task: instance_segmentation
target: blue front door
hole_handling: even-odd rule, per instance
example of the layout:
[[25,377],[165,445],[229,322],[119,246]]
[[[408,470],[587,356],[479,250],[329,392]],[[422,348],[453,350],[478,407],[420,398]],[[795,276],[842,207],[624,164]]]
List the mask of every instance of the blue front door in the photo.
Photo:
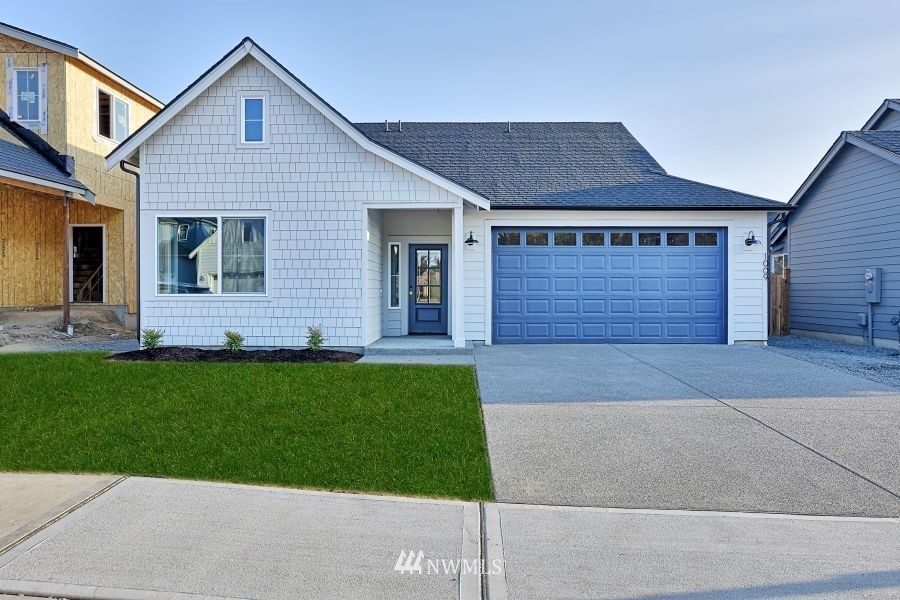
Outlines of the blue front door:
[[726,237],[724,228],[564,228],[511,227],[493,229],[493,343],[723,343],[727,341],[726,318]]
[[410,334],[447,334],[447,289],[446,266],[447,244],[410,244],[409,249],[409,323],[408,330]]

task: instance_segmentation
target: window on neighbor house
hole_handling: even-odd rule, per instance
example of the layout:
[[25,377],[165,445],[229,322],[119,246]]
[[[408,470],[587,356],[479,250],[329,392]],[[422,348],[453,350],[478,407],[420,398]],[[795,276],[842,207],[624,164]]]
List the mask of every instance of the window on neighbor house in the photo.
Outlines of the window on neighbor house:
[[241,139],[242,143],[265,143],[265,99],[261,97],[244,97],[241,102],[242,112],[242,122]]
[[97,94],[97,133],[103,137],[118,142],[122,141],[129,136],[129,107],[126,102],[99,88]]
[[211,295],[234,294],[264,294],[266,290],[266,220],[262,217],[159,217],[157,221],[157,294],[202,294]]
[[40,121],[40,81],[38,69],[16,69],[13,81],[15,88],[14,92],[15,104],[15,120],[20,121]]
[[400,308],[400,244],[392,242],[389,246],[389,308]]

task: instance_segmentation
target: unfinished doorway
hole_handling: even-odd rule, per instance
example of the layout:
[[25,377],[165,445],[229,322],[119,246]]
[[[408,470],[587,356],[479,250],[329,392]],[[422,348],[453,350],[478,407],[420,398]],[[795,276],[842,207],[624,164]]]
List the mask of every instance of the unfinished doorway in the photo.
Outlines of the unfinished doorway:
[[72,262],[71,277],[71,298],[73,302],[88,303],[104,303],[105,275],[104,227],[100,225],[72,225],[72,249],[71,258]]

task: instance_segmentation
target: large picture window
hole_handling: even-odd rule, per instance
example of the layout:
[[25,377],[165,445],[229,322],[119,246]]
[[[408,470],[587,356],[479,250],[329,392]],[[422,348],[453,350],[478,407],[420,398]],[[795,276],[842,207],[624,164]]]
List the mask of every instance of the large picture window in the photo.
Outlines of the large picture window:
[[162,294],[266,294],[266,220],[262,217],[230,217],[159,217],[157,221],[157,293]]

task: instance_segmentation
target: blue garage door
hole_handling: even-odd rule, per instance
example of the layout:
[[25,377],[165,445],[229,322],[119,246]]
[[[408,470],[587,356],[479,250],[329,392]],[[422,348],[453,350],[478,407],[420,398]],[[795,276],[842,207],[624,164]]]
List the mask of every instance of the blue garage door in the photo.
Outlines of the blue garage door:
[[649,228],[635,229],[605,228],[518,228],[494,228],[493,233],[493,343],[724,343],[726,339],[726,242],[724,230],[705,228]]

